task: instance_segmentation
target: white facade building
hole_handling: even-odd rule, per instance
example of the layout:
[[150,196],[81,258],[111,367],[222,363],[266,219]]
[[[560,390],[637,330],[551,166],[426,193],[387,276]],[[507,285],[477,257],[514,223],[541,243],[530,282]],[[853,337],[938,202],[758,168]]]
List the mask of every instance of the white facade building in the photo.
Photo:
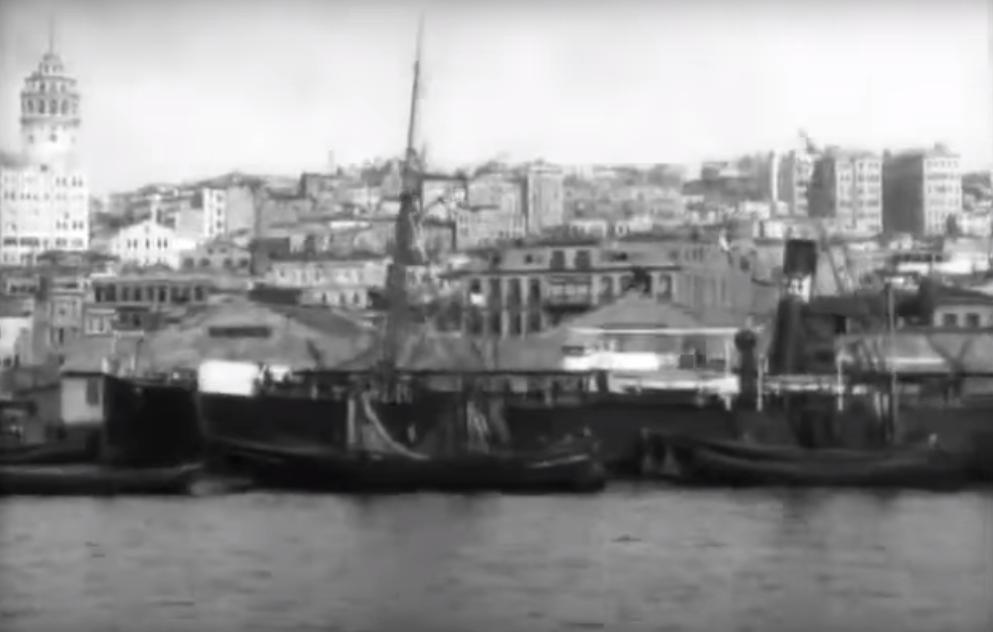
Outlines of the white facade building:
[[526,177],[526,195],[527,223],[526,228],[529,233],[538,233],[549,228],[559,226],[565,223],[565,211],[564,176],[562,170],[556,167],[544,165],[534,165],[529,168]]
[[196,247],[195,241],[177,236],[176,231],[160,224],[151,219],[147,219],[135,224],[122,228],[111,238],[109,251],[124,263],[142,266],[164,265],[176,269],[180,267],[183,253]]
[[203,212],[203,236],[205,240],[211,240],[223,236],[228,232],[226,211],[227,207],[227,190],[216,188],[202,188],[201,193],[201,200]]
[[21,153],[18,162],[0,167],[0,262],[7,264],[29,264],[45,250],[83,251],[89,248],[89,208],[87,179],[77,166],[76,143],[80,125],[79,107],[80,97],[75,79],[68,76],[59,55],[51,47],[43,56],[36,70],[25,79],[21,94]]
[[82,251],[89,248],[89,208],[86,179],[79,171],[52,171],[44,166],[21,165],[16,167],[0,169],[0,263],[11,265],[29,264],[41,253],[50,250]]

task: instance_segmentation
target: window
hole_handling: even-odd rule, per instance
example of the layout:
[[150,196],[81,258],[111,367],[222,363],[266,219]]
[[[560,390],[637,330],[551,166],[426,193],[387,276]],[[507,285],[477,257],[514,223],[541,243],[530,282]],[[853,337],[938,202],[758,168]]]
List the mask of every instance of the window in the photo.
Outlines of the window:
[[513,336],[518,336],[522,335],[524,323],[523,322],[523,315],[519,314],[511,314],[508,321],[509,327],[509,334]]
[[520,305],[522,298],[522,293],[521,280],[517,278],[508,279],[507,297],[509,305],[514,306]]
[[533,311],[528,314],[528,333],[533,333],[540,332],[542,328],[541,313],[537,311]]
[[100,378],[92,377],[86,379],[85,394],[87,405],[95,406],[100,404]]
[[541,280],[536,278],[530,278],[528,284],[528,292],[529,302],[533,303],[541,300]]
[[550,264],[550,268],[554,270],[561,270],[565,269],[565,253],[561,250],[556,250],[552,252]]
[[467,330],[470,336],[478,336],[482,334],[483,319],[479,310],[473,309],[468,312],[466,321]]
[[979,328],[981,325],[980,315],[976,313],[970,313],[965,315],[965,323],[967,327],[972,328]]
[[579,250],[575,253],[574,260],[574,268],[582,270],[589,270],[592,266],[590,251],[585,249],[583,250]]
[[502,335],[502,330],[503,322],[501,312],[492,312],[489,316],[489,333],[494,336],[498,337]]
[[953,313],[946,313],[942,315],[942,325],[946,327],[956,327],[958,324],[957,314]]

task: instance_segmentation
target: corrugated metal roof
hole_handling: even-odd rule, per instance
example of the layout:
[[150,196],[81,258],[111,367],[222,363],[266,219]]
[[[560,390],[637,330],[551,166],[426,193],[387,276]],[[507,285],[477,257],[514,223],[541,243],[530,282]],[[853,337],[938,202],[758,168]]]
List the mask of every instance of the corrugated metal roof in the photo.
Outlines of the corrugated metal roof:
[[[63,372],[99,372],[105,357],[128,363],[135,355],[138,370],[164,371],[180,368],[195,369],[204,358],[235,359],[290,365],[297,368],[336,366],[355,357],[371,344],[374,334],[369,325],[327,309],[292,306],[265,305],[242,299],[236,299],[206,308],[163,330],[146,334],[143,338],[132,336],[120,336],[115,344],[113,336],[89,337],[82,338],[67,349]],[[219,327],[269,327],[270,335],[265,337],[215,335]]]
[[903,373],[971,373],[988,374],[993,372],[993,332],[918,330],[899,330],[891,334],[886,332],[867,334],[842,336],[837,339],[836,348],[844,365],[854,369],[866,371],[887,371],[893,369]]

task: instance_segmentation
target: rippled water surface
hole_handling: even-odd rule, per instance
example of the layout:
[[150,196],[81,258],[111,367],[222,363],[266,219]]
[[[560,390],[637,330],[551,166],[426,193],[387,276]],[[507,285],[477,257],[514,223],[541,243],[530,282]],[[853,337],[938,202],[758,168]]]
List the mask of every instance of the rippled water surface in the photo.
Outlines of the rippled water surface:
[[707,492],[621,487],[595,497],[546,497],[417,495],[361,499],[313,495],[249,494],[190,499],[0,499],[0,631],[164,630],[363,630],[502,631],[525,630],[872,630],[988,632],[993,629],[993,495],[977,493],[948,495],[811,492]]

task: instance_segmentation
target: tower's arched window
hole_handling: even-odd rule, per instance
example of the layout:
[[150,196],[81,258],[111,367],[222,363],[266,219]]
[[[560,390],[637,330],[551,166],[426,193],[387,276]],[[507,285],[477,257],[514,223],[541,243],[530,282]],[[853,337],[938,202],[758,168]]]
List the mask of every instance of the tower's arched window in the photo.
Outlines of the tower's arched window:
[[61,114],[64,115],[68,115],[69,111],[69,104],[67,100],[63,100],[61,103]]
[[39,100],[38,105],[38,112],[41,114],[45,114],[46,111],[45,102],[44,100]]
[[55,100],[51,100],[49,105],[50,107],[50,113],[55,114],[57,114],[59,110],[58,109],[58,102]]
[[38,85],[38,90],[42,93],[46,92],[46,83],[41,81]]

